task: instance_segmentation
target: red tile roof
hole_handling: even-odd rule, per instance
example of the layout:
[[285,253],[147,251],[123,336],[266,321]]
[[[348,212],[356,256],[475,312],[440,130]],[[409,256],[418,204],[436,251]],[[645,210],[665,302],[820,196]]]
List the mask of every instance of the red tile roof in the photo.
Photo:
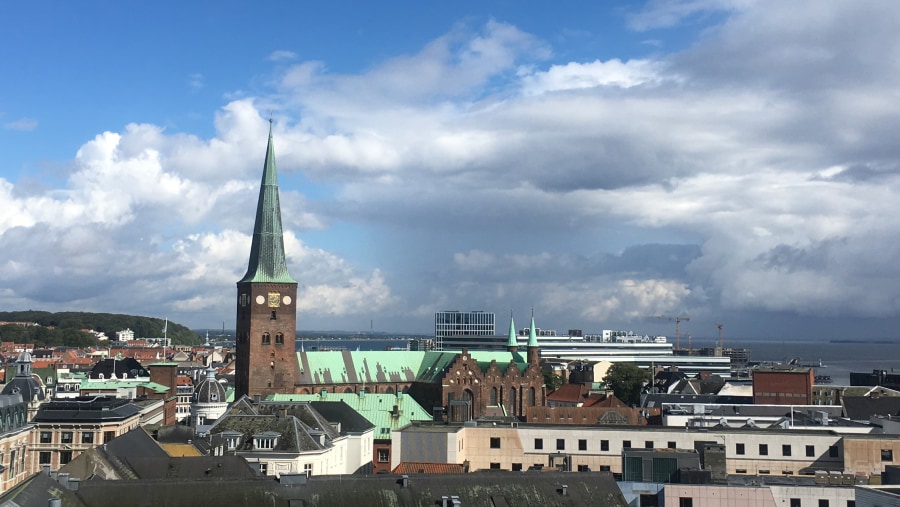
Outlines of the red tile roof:
[[464,465],[459,464],[439,463],[402,462],[391,472],[394,474],[414,474],[418,473],[431,474],[460,474],[465,473]]

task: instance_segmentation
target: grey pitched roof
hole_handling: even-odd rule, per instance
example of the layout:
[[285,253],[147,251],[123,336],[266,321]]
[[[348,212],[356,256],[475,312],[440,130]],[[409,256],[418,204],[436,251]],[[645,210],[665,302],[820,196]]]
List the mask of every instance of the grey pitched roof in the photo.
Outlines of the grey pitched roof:
[[90,372],[89,378],[94,379],[104,378],[105,379],[110,379],[114,376],[118,379],[126,378],[145,377],[150,375],[141,365],[138,361],[131,357],[126,357],[121,359],[111,358],[106,358],[96,363]]
[[[241,476],[209,477],[203,469],[203,477],[142,480],[101,481],[95,480],[83,481],[77,491],[66,491],[54,486],[49,477],[38,475],[30,480],[28,486],[19,490],[15,500],[40,498],[42,502],[20,503],[23,507],[46,507],[48,488],[65,496],[64,505],[91,507],[120,507],[124,505],[163,505],[170,507],[205,505],[303,505],[307,507],[343,506],[350,507],[440,505],[442,497],[457,496],[463,506],[516,505],[551,507],[593,505],[624,507],[627,503],[611,474],[599,472],[566,473],[554,472],[491,472],[447,475],[411,474],[406,485],[395,475],[357,476],[314,476],[305,481],[289,481],[287,476],[281,483],[268,477],[249,478]],[[8,493],[0,501],[11,499]]]
[[887,416],[888,415],[900,415],[900,397],[880,397],[876,398],[861,396],[855,396],[851,397],[844,397],[842,401],[846,417],[854,420],[863,421],[867,421],[870,416],[877,415]]
[[138,407],[128,401],[109,397],[79,397],[74,399],[62,400],[52,400],[41,405],[32,422],[41,423],[59,423],[66,422],[81,423],[124,420],[138,413]]
[[337,422],[341,424],[341,433],[359,433],[374,429],[375,425],[344,402],[313,401],[308,404],[330,422]]

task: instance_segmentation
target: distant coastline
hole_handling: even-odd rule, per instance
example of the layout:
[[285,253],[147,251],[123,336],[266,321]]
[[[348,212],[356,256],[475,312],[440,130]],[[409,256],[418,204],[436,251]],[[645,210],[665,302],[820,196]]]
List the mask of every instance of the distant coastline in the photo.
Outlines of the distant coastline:
[[863,340],[852,339],[835,339],[828,341],[831,343],[840,343],[863,344],[894,344],[898,342],[896,340],[886,339]]

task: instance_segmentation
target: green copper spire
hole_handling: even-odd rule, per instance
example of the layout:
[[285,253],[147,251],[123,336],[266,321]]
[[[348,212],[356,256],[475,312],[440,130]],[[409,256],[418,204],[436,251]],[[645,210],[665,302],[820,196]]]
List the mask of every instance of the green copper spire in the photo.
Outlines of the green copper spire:
[[283,238],[279,196],[272,131],[272,120],[270,119],[269,137],[258,202],[249,261],[248,271],[238,283],[247,282],[296,283],[287,270]]
[[537,340],[533,309],[532,314],[530,327],[529,338],[527,345],[527,347],[539,347]]
[[513,316],[511,311],[509,330],[509,333],[507,347],[510,348],[517,348],[518,346],[515,327]]

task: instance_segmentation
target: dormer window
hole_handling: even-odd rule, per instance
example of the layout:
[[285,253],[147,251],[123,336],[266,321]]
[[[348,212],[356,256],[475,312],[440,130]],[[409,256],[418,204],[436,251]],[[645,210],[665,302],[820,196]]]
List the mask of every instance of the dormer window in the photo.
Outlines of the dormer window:
[[222,437],[224,438],[225,442],[226,448],[231,451],[236,450],[240,445],[242,433],[235,431],[227,431],[222,433]]
[[280,434],[275,432],[268,431],[263,433],[254,435],[253,437],[254,441],[254,450],[272,450],[276,448]]

